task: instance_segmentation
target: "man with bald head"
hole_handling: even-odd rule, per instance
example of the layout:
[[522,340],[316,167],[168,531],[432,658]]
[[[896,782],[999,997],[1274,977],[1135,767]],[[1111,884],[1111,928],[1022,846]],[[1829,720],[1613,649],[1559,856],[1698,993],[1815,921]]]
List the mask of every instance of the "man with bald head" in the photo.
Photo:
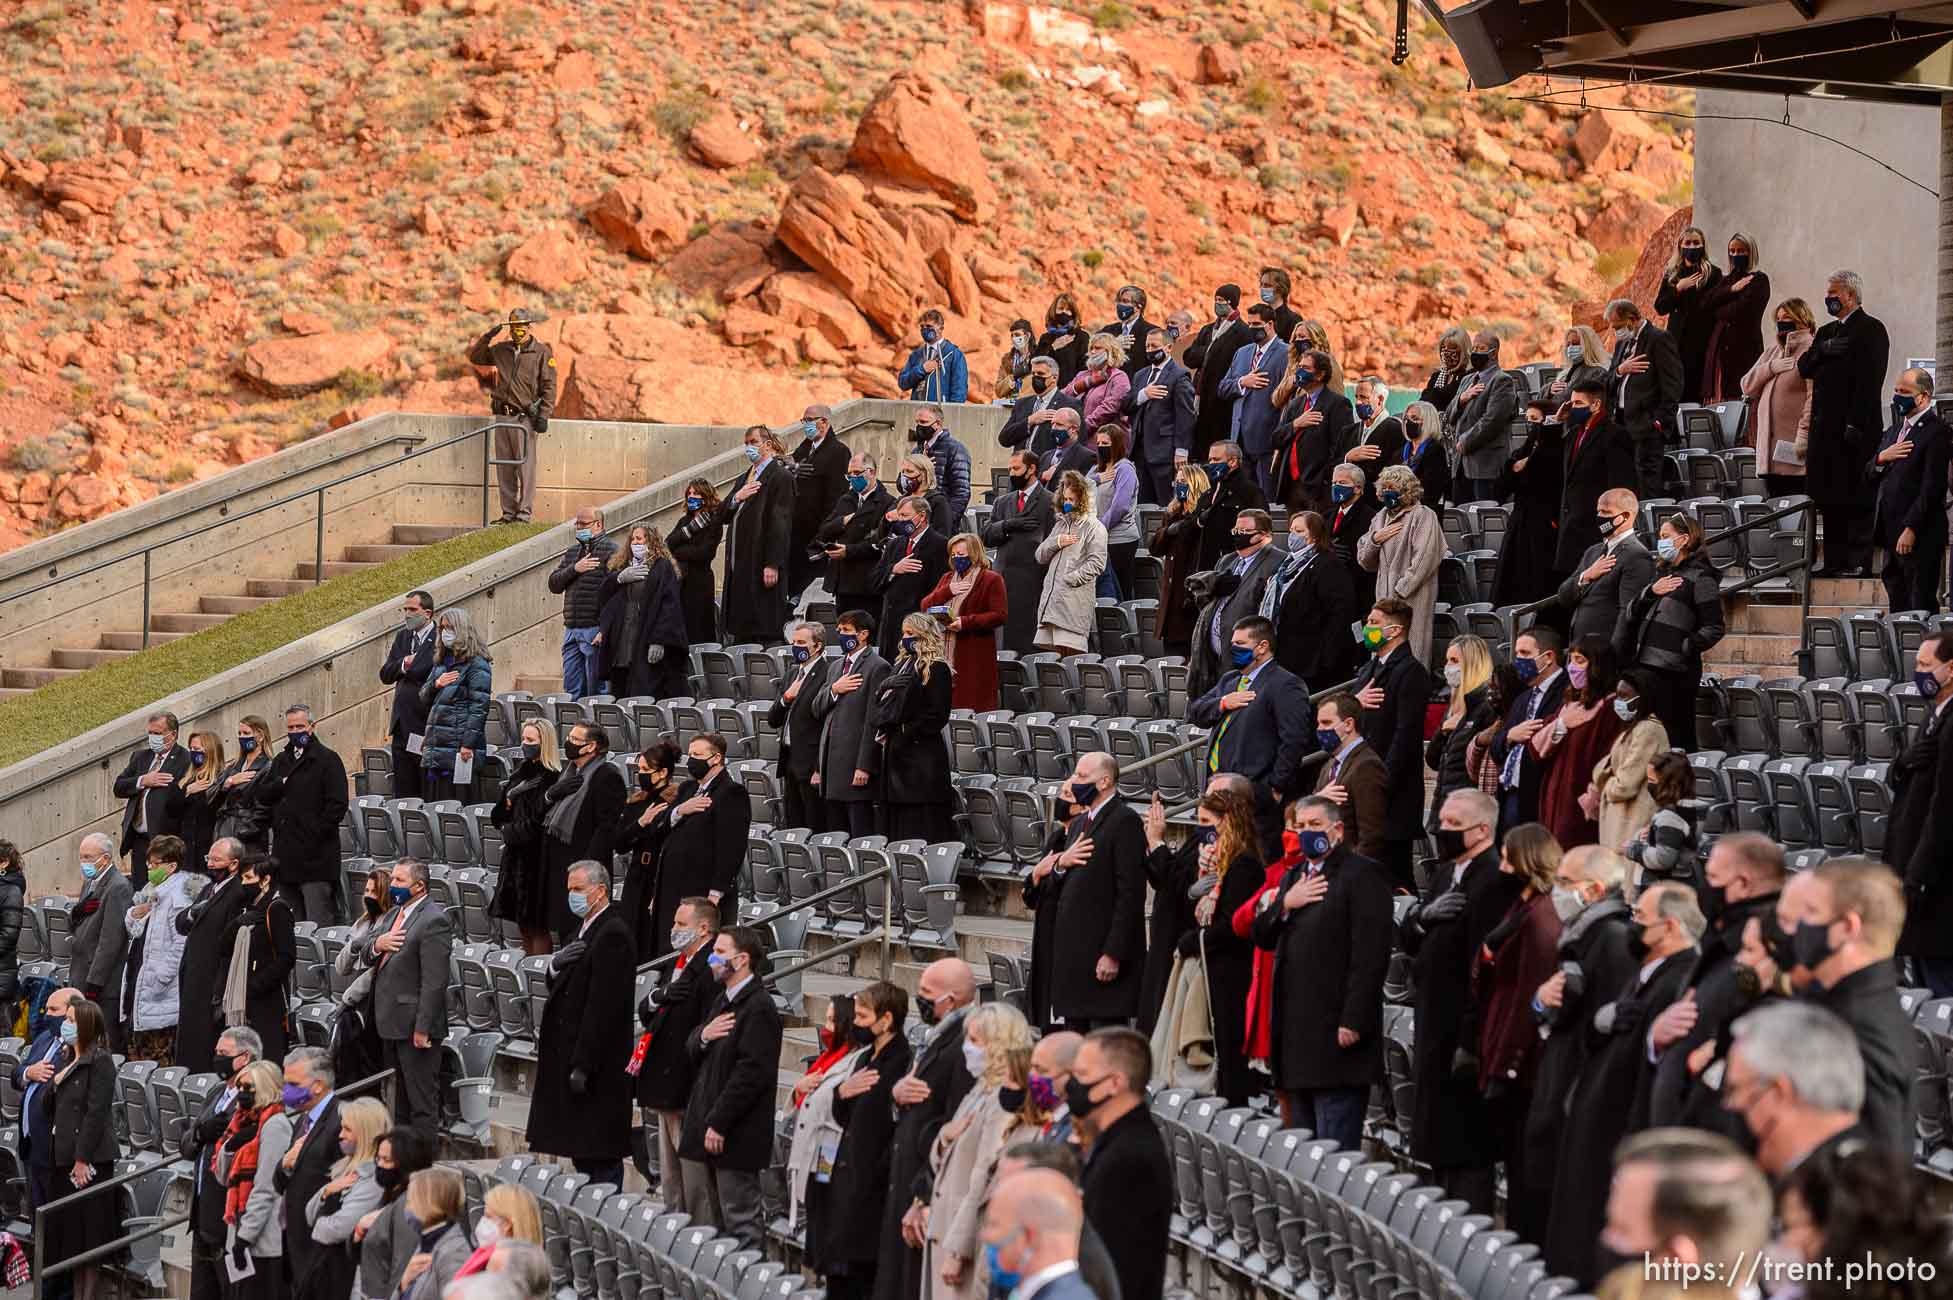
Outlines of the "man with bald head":
[[1075,813],[1055,848],[1034,865],[1024,888],[1024,901],[1035,909],[1031,998],[1033,1017],[1043,1029],[1058,1025],[1082,1031],[1105,1025],[1129,1023],[1138,1013],[1145,955],[1146,831],[1141,818],[1116,792],[1120,769],[1111,754],[1099,750],[1080,755],[1063,794]]
[[1043,1141],[1061,1143],[1072,1141],[1073,1127],[1065,1092],[1083,1036],[1073,1031],[1055,1030],[1038,1039],[1033,1048],[1028,1071],[1027,1090],[1032,1100],[1048,1117],[1038,1136]]
[[977,985],[974,970],[959,958],[943,958],[926,967],[918,982],[914,1005],[919,1021],[930,1029],[928,1038],[916,1055],[910,1073],[894,1084],[891,1095],[899,1113],[889,1150],[889,1185],[875,1283],[876,1300],[912,1300],[922,1291],[921,1206],[926,1205],[932,1189],[929,1155],[941,1126],[958,1108],[974,1082],[962,1056],[964,1012],[977,1000]]
[[1596,503],[1595,519],[1600,539],[1585,550],[1575,571],[1562,582],[1556,596],[1561,607],[1571,611],[1569,643],[1591,635],[1614,641],[1623,621],[1623,612],[1653,579],[1654,558],[1634,530],[1640,503],[1632,490],[1622,487],[1603,492]]
[[1953,433],[1933,405],[1934,381],[1930,372],[1915,368],[1902,371],[1893,387],[1889,413],[1892,418],[1865,473],[1875,492],[1873,512],[1873,542],[1887,553],[1882,575],[1891,611],[1916,610],[1937,613],[1939,581],[1947,547],[1947,518],[1943,497],[1953,445]]
[[1040,479],[1054,491],[1063,474],[1071,471],[1090,476],[1096,470],[1096,449],[1085,444],[1081,411],[1059,406],[1052,411],[1049,427],[1052,431],[1053,447],[1040,458]]
[[52,1175],[53,1088],[46,1086],[56,1073],[63,1046],[60,1029],[67,1019],[70,1004],[83,998],[80,989],[65,986],[52,992],[46,999],[42,1030],[23,1053],[12,1075],[15,1088],[23,1092],[19,1121],[20,1125],[19,1153],[27,1168],[30,1206],[37,1206],[51,1199]]
[[1084,1220],[1081,1195],[1064,1175],[1049,1169],[1028,1169],[1000,1179],[986,1209],[981,1234],[994,1285],[1010,1293],[1014,1300],[1097,1300],[1083,1279],[1079,1267],[1079,1239]]
[[1173,1174],[1162,1136],[1146,1102],[1146,1088],[1154,1067],[1148,1041],[1134,1029],[1117,1027],[1093,1031],[1080,1047],[1066,1091],[1073,1118],[1090,1143],[1082,1180],[1086,1217],[1103,1238],[1116,1268],[1124,1300],[1160,1300],[1164,1288],[1165,1250],[1173,1198]]

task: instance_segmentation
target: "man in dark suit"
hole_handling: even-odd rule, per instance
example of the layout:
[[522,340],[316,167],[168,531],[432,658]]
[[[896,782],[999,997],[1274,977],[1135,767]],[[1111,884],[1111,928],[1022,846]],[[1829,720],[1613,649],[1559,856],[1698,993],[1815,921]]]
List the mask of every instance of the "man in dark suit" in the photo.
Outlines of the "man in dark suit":
[[721,988],[706,1019],[686,1040],[696,1068],[696,1079],[686,1111],[679,1151],[688,1188],[694,1181],[707,1188],[712,1212],[707,1222],[755,1250],[765,1244],[758,1175],[771,1162],[774,1108],[783,1025],[763,978],[767,964],[765,941],[756,928],[735,926],[720,933],[713,943],[711,967]]
[[989,551],[992,565],[1004,578],[1007,602],[1007,619],[999,648],[1022,655],[1033,650],[1045,570],[1035,553],[1052,526],[1054,510],[1051,493],[1037,478],[1037,457],[1027,450],[1019,449],[1008,459],[1012,490],[997,497],[979,535]]
[[1519,634],[1514,643],[1514,664],[1525,688],[1508,704],[1503,732],[1494,743],[1489,756],[1500,765],[1501,818],[1508,827],[1537,820],[1540,787],[1543,780],[1543,763],[1528,741],[1559,710],[1568,681],[1562,667],[1564,642],[1558,633],[1545,625],[1536,625]]
[[1030,366],[1030,396],[1019,396],[1013,404],[1005,424],[999,434],[999,444],[1005,448],[1029,450],[1036,459],[1057,448],[1060,442],[1052,419],[1059,410],[1070,410],[1082,414],[1082,399],[1064,393],[1058,383],[1060,368],[1055,358],[1040,356],[1032,359]]
[[[575,1168],[595,1182],[623,1183],[623,1160],[629,1150],[634,1084],[626,1069],[634,1050],[631,1033],[633,973],[637,963],[632,920],[611,903],[609,865],[587,860],[570,868],[567,885],[570,910],[581,922],[575,938],[550,957],[550,995],[544,1007],[537,1040],[537,1070],[527,1135],[532,1150],[568,1157]],[[771,1003],[762,988],[759,999]]]
[[388,729],[392,757],[391,764],[392,794],[398,798],[422,796],[421,763],[417,744],[410,749],[410,742],[424,733],[428,706],[422,702],[420,692],[436,658],[433,621],[435,610],[432,598],[426,591],[407,592],[402,605],[403,625],[393,640],[379,674],[381,683],[394,687]]
[[1258,486],[1270,501],[1280,498],[1273,459],[1277,450],[1279,413],[1269,400],[1270,392],[1280,381],[1288,366],[1288,345],[1277,335],[1274,309],[1259,302],[1246,309],[1250,345],[1236,351],[1217,393],[1220,400],[1232,406],[1227,436],[1241,448]]
[[805,407],[800,427],[802,440],[790,454],[794,476],[794,511],[789,565],[788,592],[790,603],[795,600],[825,565],[811,555],[817,535],[835,503],[846,491],[852,453],[832,431],[830,407],[816,403]]
[[1371,658],[1358,669],[1353,692],[1364,710],[1359,730],[1382,760],[1388,777],[1387,828],[1380,860],[1389,869],[1398,888],[1413,888],[1411,845],[1422,832],[1424,718],[1433,687],[1431,674],[1406,645],[1413,615],[1407,604],[1392,597],[1378,602],[1365,617],[1364,646]]
[[1607,385],[1596,379],[1586,379],[1573,385],[1563,411],[1563,474],[1560,515],[1551,567],[1555,573],[1570,574],[1584,570],[1583,555],[1600,540],[1597,524],[1600,497],[1611,488],[1633,489],[1635,481],[1633,454],[1624,431],[1609,415]]
[[1096,469],[1096,448],[1082,436],[1082,411],[1062,408],[1055,411],[1048,427],[1052,430],[1054,445],[1039,458],[1039,477],[1054,493],[1064,474],[1073,472],[1090,477]]
[[1465,500],[1496,500],[1499,478],[1509,453],[1508,431],[1518,410],[1519,390],[1515,377],[1499,366],[1500,337],[1488,329],[1473,335],[1470,361],[1474,374],[1462,382],[1445,414],[1445,425],[1458,451],[1457,475],[1462,482]]
[[[233,1117],[238,1097],[237,1077],[258,1058],[263,1046],[254,1031],[242,1026],[227,1029],[217,1043],[217,1074],[223,1085],[212,1091],[203,1108],[183,1130],[179,1142],[179,1157],[192,1163],[190,1300],[219,1300],[231,1293],[222,1257],[226,1238],[225,1190],[211,1171],[211,1160]],[[37,1059],[31,1051],[22,1060]]]
[[796,473],[786,459],[780,438],[764,425],[749,426],[744,435],[744,449],[751,465],[719,508],[719,517],[726,525],[726,541],[722,617],[728,639],[765,645],[777,644],[791,607],[787,593],[793,550],[793,529],[798,510]]
[[826,586],[838,612],[871,604],[876,599],[873,593],[874,573],[883,547],[886,516],[895,503],[895,498],[879,480],[877,459],[865,452],[853,454],[848,463],[847,491],[838,498],[817,533],[828,561]]
[[1257,816],[1265,840],[1277,837],[1282,807],[1303,789],[1300,760],[1309,750],[1311,716],[1307,685],[1273,661],[1274,640],[1272,625],[1258,614],[1237,619],[1230,632],[1231,661],[1213,688],[1189,707],[1188,722],[1212,729],[1206,760],[1207,773],[1233,773],[1246,779],[1254,786]]
[[1865,1069],[1854,1029],[1826,1008],[1800,998],[1768,1004],[1746,1014],[1736,1023],[1724,1078],[1724,1096],[1754,1142],[1757,1165],[1778,1182],[1827,1150],[1839,1153],[1872,1145],[1858,1118],[1865,1098]]
[[389,894],[392,909],[360,945],[360,960],[375,968],[372,990],[374,1025],[382,1044],[384,1066],[394,1070],[394,1116],[437,1139],[440,1111],[439,1071],[441,1047],[447,1032],[446,1001],[453,927],[442,905],[429,899],[427,866],[409,858],[393,864]]
[[272,807],[271,844],[277,872],[276,884],[299,918],[324,926],[337,922],[341,872],[339,826],[350,802],[343,759],[316,736],[311,711],[301,704],[285,713],[288,743],[252,787],[258,800]]
[[1885,326],[1862,310],[1862,280],[1854,271],[1840,270],[1829,278],[1824,306],[1835,319],[1819,327],[1810,346],[1798,358],[1798,375],[1811,382],[1806,483],[1823,521],[1824,563],[1816,574],[1827,577],[1861,569],[1867,556],[1858,532],[1865,516],[1859,485],[1882,421],[1880,410],[1891,344]]
[[706,1186],[686,1184],[678,1148],[684,1115],[695,1077],[695,1065],[687,1047],[687,1039],[704,1021],[709,1007],[719,990],[707,955],[719,932],[721,912],[708,898],[692,897],[680,900],[670,938],[676,940],[677,961],[664,980],[639,1002],[638,1013],[644,1032],[639,1049],[645,1053],[635,1082],[638,1104],[657,1115],[660,1187],[667,1205],[701,1218],[711,1211]]
[[1677,426],[1676,408],[1682,397],[1684,371],[1675,337],[1643,318],[1639,308],[1628,299],[1615,299],[1605,308],[1605,320],[1614,333],[1616,343],[1607,377],[1608,405],[1631,441],[1638,496],[1644,500],[1664,496],[1664,449]]
[[544,913],[559,945],[570,941],[581,923],[569,909],[562,883],[575,863],[586,860],[610,863],[627,797],[624,775],[606,759],[610,741],[604,728],[581,722],[571,728],[564,744],[565,764],[560,778],[544,792],[544,872],[541,878]]
[[874,833],[882,748],[876,741],[872,706],[891,665],[871,647],[875,621],[865,610],[843,611],[837,623],[842,655],[815,692],[812,710],[820,725],[817,769],[813,777],[827,806],[827,825],[858,837]]
[[1376,572],[1361,566],[1356,557],[1357,542],[1366,534],[1378,508],[1374,495],[1366,491],[1367,472],[1355,464],[1345,462],[1334,467],[1331,473],[1328,508],[1323,513],[1327,528],[1329,549],[1349,576],[1357,610],[1368,610],[1375,601]]
[[1869,1140],[1896,1154],[1910,1155],[1915,1131],[1914,1087],[1919,1060],[1910,1021],[1898,1000],[1899,981],[1893,955],[1902,932],[1912,929],[1901,882],[1885,865],[1863,859],[1839,859],[1793,876],[1778,898],[1777,921],[1784,940],[1778,965],[1790,974],[1793,987],[1803,997],[1837,1014],[1854,1030],[1864,1062],[1865,1098],[1860,1122]]
[[[299,1151],[292,1164],[280,1166],[275,1175],[276,1185],[283,1197],[285,1259],[294,1294],[302,1291],[319,1254],[339,1248],[315,1243],[305,1209],[315,1194],[331,1179],[333,1167],[340,1159],[340,1105],[334,1090],[335,1078],[330,1053],[321,1047],[297,1047],[284,1057],[283,1074],[286,1090],[286,1108],[293,1122],[291,1145]],[[290,1098],[301,1093],[303,1098],[296,1106]]]
[[1206,465],[1210,486],[1194,507],[1195,520],[1201,532],[1193,573],[1213,569],[1235,550],[1231,535],[1241,512],[1253,510],[1267,511],[1268,499],[1244,463],[1240,447],[1233,442],[1219,441],[1212,445]]
[[231,923],[246,901],[236,877],[244,849],[235,838],[223,837],[213,841],[204,865],[213,883],[191,906],[178,912],[174,921],[178,934],[185,936],[178,969],[179,1010],[174,1061],[194,1074],[210,1070],[218,1026],[214,1010],[219,1001],[232,954]]
[[1353,694],[1338,691],[1315,707],[1316,742],[1328,758],[1317,770],[1314,793],[1338,805],[1342,814],[1340,821],[1354,854],[1380,864],[1388,850],[1389,773],[1380,755],[1361,735],[1362,706]]
[[751,799],[741,783],[726,771],[727,739],[718,732],[705,732],[688,740],[684,770],[689,778],[680,788],[660,858],[660,897],[670,899],[674,916],[678,899],[701,894],[718,906],[723,916],[737,916],[737,876],[744,862],[751,819]]
[[876,1300],[909,1300],[920,1293],[922,1263],[920,1214],[933,1190],[931,1153],[943,1125],[955,1114],[974,1083],[963,1052],[965,1011],[978,999],[974,971],[959,958],[944,958],[930,964],[919,978],[915,1003],[918,1019],[930,1032],[906,1076],[897,1081],[890,1094],[899,1114],[889,1147],[888,1186],[875,1279]]
[[1890,763],[1887,779],[1893,792],[1884,857],[1900,875],[1906,894],[1907,922],[1898,947],[1899,955],[1911,958],[1934,997],[1953,996],[1953,734],[1948,731],[1948,704],[1953,701],[1953,633],[1942,630],[1927,637],[1916,652],[1914,682],[1921,696],[1930,701],[1931,711],[1907,747]]
[[1258,614],[1266,585],[1281,569],[1289,554],[1274,543],[1272,519],[1264,509],[1246,509],[1238,513],[1228,540],[1230,554],[1216,559],[1214,592],[1216,599],[1193,630],[1197,642],[1201,637],[1226,667],[1228,637],[1240,620]]
[[1150,1045],[1136,1030],[1118,1027],[1096,1030],[1080,1047],[1065,1092],[1073,1119],[1091,1138],[1090,1155],[1084,1167],[1082,1188],[1086,1220],[1099,1232],[1112,1256],[1119,1281],[1122,1300],[1159,1300],[1163,1294],[1167,1235],[1174,1185],[1165,1143],[1145,1101],[1152,1068]]
[[1354,406],[1343,392],[1326,387],[1334,364],[1328,353],[1313,348],[1305,354],[1294,374],[1295,392],[1280,412],[1276,429],[1276,482],[1272,491],[1293,511],[1314,510],[1320,513],[1328,508],[1332,471],[1356,445],[1360,429]]
[[188,751],[178,743],[179,720],[173,712],[158,712],[147,718],[147,746],[132,753],[112,786],[115,797],[125,800],[118,855],[129,858],[128,878],[133,890],[146,884],[148,842],[158,834],[178,834],[180,822],[179,778],[188,771],[191,761]]
[[1186,367],[1197,374],[1197,412],[1195,436],[1191,452],[1193,459],[1208,459],[1213,443],[1231,439],[1232,403],[1220,394],[1220,388],[1230,371],[1235,351],[1254,342],[1249,327],[1239,318],[1240,287],[1229,282],[1216,289],[1212,321],[1200,329],[1182,356]]
[[1890,611],[1920,610],[1936,614],[1941,570],[1947,549],[1946,491],[1949,463],[1953,458],[1953,432],[1932,405],[1933,378],[1926,370],[1907,369],[1897,379],[1891,406],[1894,421],[1882,436],[1877,453],[1867,465],[1866,478],[1874,489],[1873,542],[1888,553],[1882,575]]
[[780,754],[776,765],[783,793],[781,813],[783,826],[806,828],[811,834],[826,831],[826,809],[812,777],[818,768],[820,725],[813,713],[813,701],[831,666],[821,657],[825,632],[822,624],[800,620],[790,627],[789,640],[794,667],[782,678],[775,699],[768,708],[768,724],[780,735]]
[[1144,352],[1126,363],[1133,383],[1122,407],[1131,425],[1133,441],[1131,458],[1140,469],[1140,500],[1152,504],[1167,505],[1173,498],[1173,482],[1178,466],[1192,454],[1196,421],[1195,388],[1191,372],[1170,357],[1165,330],[1154,326],[1144,336]]
[[[71,987],[58,988],[46,998],[41,1030],[21,1056],[14,1072],[13,1085],[22,1092],[19,1151],[28,1175],[28,1204],[30,1209],[53,1200],[53,1104],[55,1088],[49,1085],[61,1066],[64,1046],[60,1033],[71,1002],[82,998],[81,990]],[[222,1195],[217,1196],[221,1243]]]
[[1369,1089],[1384,1078],[1381,1021],[1383,986],[1395,942],[1389,874],[1376,862],[1354,852],[1346,839],[1346,814],[1334,799],[1320,795],[1298,801],[1288,815],[1299,859],[1261,900],[1252,926],[1256,947],[1275,953],[1269,1061],[1285,1124],[1307,1128],[1320,1137],[1337,1139],[1340,1150],[1358,1150]]
[[1078,812],[1059,850],[1048,855],[1033,868],[1033,878],[1046,888],[1060,886],[1057,910],[1047,912],[1063,941],[1050,945],[1056,959],[1049,982],[1052,1023],[1082,1032],[1102,1025],[1126,1023],[1136,1016],[1145,956],[1146,837],[1141,817],[1117,794],[1118,763],[1108,752],[1089,752],[1078,757],[1065,793]]
[[1471,969],[1485,938],[1500,921],[1521,887],[1519,878],[1499,872],[1496,804],[1480,790],[1464,789],[1452,792],[1441,807],[1436,841],[1438,853],[1419,905],[1408,911],[1399,927],[1399,940],[1412,958],[1416,1033],[1412,1056],[1415,1099],[1411,1138],[1412,1157],[1430,1166],[1447,1195],[1467,1200],[1473,1212],[1489,1212],[1494,1198],[1493,1164],[1500,1156],[1479,1089],[1476,1063],[1457,1059],[1476,1055],[1464,1029],[1472,1007]]
[[1098,332],[1119,337],[1126,359],[1123,368],[1134,388],[1138,387],[1138,373],[1149,364],[1146,351],[1148,337],[1157,330],[1163,334],[1162,327],[1148,320],[1145,315],[1148,299],[1146,292],[1137,286],[1131,284],[1120,287],[1115,298],[1115,320],[1102,326]]
[[881,598],[879,651],[884,658],[893,661],[900,647],[902,619],[920,610],[922,600],[948,570],[947,539],[930,527],[930,510],[925,498],[912,496],[896,502],[889,524],[889,535],[871,585]]
[[1640,504],[1632,491],[1618,487],[1601,494],[1594,517],[1601,537],[1581,555],[1577,569],[1558,587],[1558,604],[1572,612],[1568,641],[1577,642],[1584,636],[1598,636],[1610,644],[1617,644],[1625,634],[1625,612],[1654,578],[1653,556],[1634,531]]

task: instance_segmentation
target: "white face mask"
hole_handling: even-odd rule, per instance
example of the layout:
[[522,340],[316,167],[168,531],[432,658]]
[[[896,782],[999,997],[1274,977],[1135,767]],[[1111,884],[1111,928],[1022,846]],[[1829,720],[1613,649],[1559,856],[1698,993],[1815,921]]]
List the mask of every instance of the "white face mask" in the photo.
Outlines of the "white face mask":
[[477,1225],[475,1231],[475,1239],[478,1247],[492,1247],[502,1240],[505,1235],[499,1221],[491,1216],[485,1214]]
[[1556,885],[1552,891],[1552,904],[1562,923],[1569,923],[1585,909],[1586,902],[1583,896],[1576,890],[1568,887]]
[[1462,665],[1454,663],[1446,663],[1443,667],[1443,675],[1447,685],[1454,689],[1458,687],[1462,680]]
[[987,1054],[983,1046],[966,1040],[962,1045],[962,1051],[967,1070],[973,1078],[981,1078],[985,1069]]

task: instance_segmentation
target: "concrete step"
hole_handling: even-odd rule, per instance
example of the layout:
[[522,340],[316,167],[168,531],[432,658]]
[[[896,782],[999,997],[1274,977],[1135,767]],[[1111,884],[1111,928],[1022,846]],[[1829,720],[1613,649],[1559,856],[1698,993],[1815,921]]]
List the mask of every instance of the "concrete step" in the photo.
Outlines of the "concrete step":
[[251,578],[246,581],[247,596],[272,599],[299,594],[312,589],[315,584],[308,580],[292,579],[271,579]]
[[115,649],[83,649],[62,648],[51,651],[52,667],[86,670],[109,662],[128,657],[134,651]]
[[151,630],[189,634],[220,625],[229,620],[230,614],[194,613],[158,613],[151,616]]
[[417,547],[455,538],[478,530],[472,526],[460,525],[394,524],[391,531],[393,543],[400,546]]
[[[327,561],[322,566],[324,579],[330,579],[354,574],[375,566],[369,563],[346,561]],[[295,577],[308,581],[314,578],[316,570],[320,568],[312,561],[298,563],[295,567]]]
[[270,603],[273,598],[250,595],[204,595],[199,598],[199,608],[204,613],[228,616],[244,613]]
[[533,675],[516,675],[511,690],[528,691],[537,696],[559,693],[563,690],[563,681],[560,675],[552,677]]
[[1795,653],[1801,646],[1800,636],[1732,633],[1707,652],[1705,662],[1713,671],[1732,676],[1732,668],[1746,666],[1756,669],[1794,669],[1796,665]]
[[30,689],[24,688],[5,687],[0,689],[0,699],[10,698],[25,695],[31,693]]
[[1885,597],[1883,583],[1874,578],[1814,578],[1810,581],[1813,604],[1842,606],[1850,609],[1883,609]]
[[412,554],[419,547],[409,544],[358,544],[345,547],[343,555],[343,561],[363,563],[383,563]]
[[[1727,609],[1730,632],[1759,633],[1802,637],[1803,606],[1795,602],[1777,603],[1737,600],[1730,601]],[[1835,617],[1841,618],[1858,611],[1853,607],[1830,604],[1813,604],[1810,610],[1812,616]]]
[[47,667],[43,668],[8,668],[0,671],[0,686],[30,691],[79,674],[83,670],[70,668]]
[[[104,632],[100,638],[100,646],[104,649],[138,651],[143,648],[144,637],[140,631],[130,632]],[[155,627],[152,620],[152,627],[148,639],[149,645],[156,645],[190,634],[182,631],[161,630]]]

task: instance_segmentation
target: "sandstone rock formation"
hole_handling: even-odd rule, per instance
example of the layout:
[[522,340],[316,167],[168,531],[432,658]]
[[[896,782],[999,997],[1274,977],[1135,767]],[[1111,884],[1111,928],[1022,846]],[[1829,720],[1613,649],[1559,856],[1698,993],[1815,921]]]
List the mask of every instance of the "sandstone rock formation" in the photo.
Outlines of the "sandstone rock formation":
[[360,372],[375,369],[385,361],[393,346],[390,336],[377,330],[342,333],[323,333],[260,341],[245,349],[238,366],[239,375],[254,388],[272,397],[296,397],[323,390],[347,371]]

